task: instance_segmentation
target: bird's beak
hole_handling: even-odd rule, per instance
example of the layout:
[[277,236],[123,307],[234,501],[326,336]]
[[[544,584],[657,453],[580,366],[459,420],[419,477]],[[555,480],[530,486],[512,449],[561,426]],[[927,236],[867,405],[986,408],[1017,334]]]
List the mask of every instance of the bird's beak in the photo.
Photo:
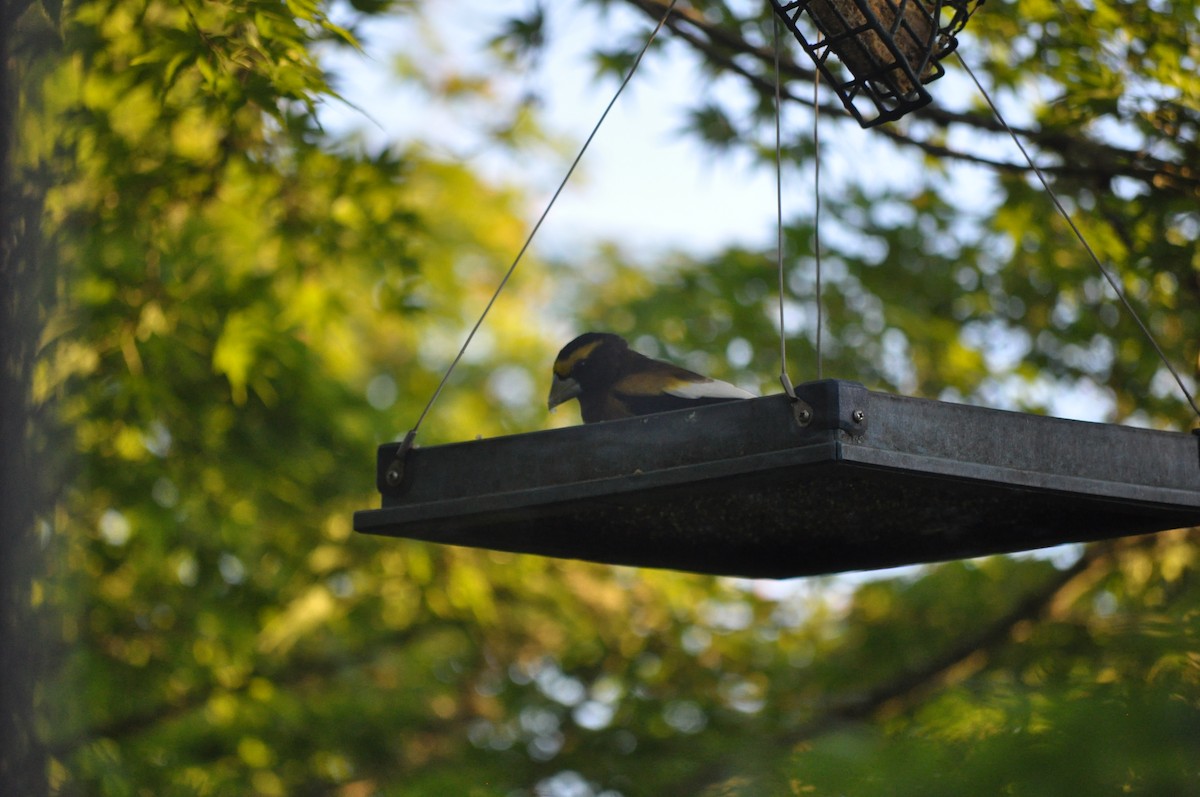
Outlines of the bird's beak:
[[578,382],[572,378],[564,378],[554,375],[548,399],[548,409],[552,410],[557,406],[571,399],[579,396],[582,392],[582,388]]

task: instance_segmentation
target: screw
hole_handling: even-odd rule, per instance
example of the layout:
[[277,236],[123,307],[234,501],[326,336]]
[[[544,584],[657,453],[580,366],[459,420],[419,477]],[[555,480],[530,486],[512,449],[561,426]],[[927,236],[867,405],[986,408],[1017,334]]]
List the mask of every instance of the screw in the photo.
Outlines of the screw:
[[401,462],[398,460],[391,464],[385,474],[385,481],[389,487],[397,487],[400,483],[403,477],[403,467]]
[[804,427],[810,424],[813,419],[813,411],[811,407],[804,402],[796,398],[793,398],[791,404],[793,415],[799,426]]
[[865,413],[862,409],[857,409],[852,412],[851,417],[854,423],[859,424],[863,423],[865,419]]

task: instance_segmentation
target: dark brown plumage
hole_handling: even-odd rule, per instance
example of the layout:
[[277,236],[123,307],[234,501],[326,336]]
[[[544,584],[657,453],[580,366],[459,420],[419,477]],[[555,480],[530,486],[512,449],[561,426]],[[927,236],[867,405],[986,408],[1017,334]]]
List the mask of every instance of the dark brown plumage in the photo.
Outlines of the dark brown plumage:
[[669,363],[649,358],[630,349],[624,339],[614,334],[590,332],[578,337],[563,348],[553,365],[553,381],[548,402],[549,409],[577,397],[585,424],[755,397],[751,393],[719,380],[709,378]]

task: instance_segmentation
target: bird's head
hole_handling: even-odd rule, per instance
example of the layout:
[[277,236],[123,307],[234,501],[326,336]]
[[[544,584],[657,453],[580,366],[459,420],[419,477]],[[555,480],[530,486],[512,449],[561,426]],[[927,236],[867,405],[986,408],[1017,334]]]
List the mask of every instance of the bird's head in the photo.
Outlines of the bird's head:
[[626,341],[619,336],[607,333],[587,332],[568,343],[558,354],[553,367],[553,379],[547,405],[551,409],[573,398],[577,398],[592,387],[608,384],[616,375],[622,353],[628,349]]

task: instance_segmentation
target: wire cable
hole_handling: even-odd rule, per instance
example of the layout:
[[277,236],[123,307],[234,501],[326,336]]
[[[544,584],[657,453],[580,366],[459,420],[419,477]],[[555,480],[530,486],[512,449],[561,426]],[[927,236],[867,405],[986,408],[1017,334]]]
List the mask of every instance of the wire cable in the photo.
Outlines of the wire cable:
[[[779,26],[778,16],[773,14],[773,29],[775,88],[775,147],[777,226],[777,257],[779,310],[780,357],[781,363],[780,380],[786,393],[792,398],[796,397],[793,385],[787,373],[786,352],[786,338],[784,324],[784,297],[785,293],[783,248],[784,232],[782,206],[781,92]],[[814,69],[813,98],[814,186],[814,228],[813,245],[815,268],[816,336],[816,376],[818,380],[823,379],[823,362],[822,339],[823,317],[821,254],[820,233],[820,213],[821,207],[820,174],[819,100],[820,72]]]
[[411,447],[420,426],[445,387],[450,376],[463,357],[468,347],[531,244],[534,237],[537,233],[574,172],[576,168],[618,99],[632,78],[647,51],[666,23],[679,0],[671,0],[665,12],[638,53],[624,78],[592,129],[542,213],[532,228],[525,241],[453,360],[412,428],[405,437],[400,455]]
[[820,234],[821,194],[820,182],[821,166],[819,125],[820,107],[819,102],[820,70],[813,70],[813,130],[814,152],[814,196],[815,202],[813,223],[814,227],[813,242],[815,269],[816,333],[816,371],[818,380],[823,378],[823,308],[822,285],[821,240]]
[[780,360],[780,369],[779,380],[786,394],[791,398],[796,399],[795,390],[787,371],[786,346],[786,337],[784,323],[784,232],[782,202],[782,168],[781,113],[782,102],[781,91],[779,22],[777,16],[772,13],[773,27],[775,104],[774,109],[775,135],[775,161],[777,228],[776,255],[777,259]]
[[1200,418],[1200,409],[1178,372],[1172,364],[1146,324],[1142,320],[1113,275],[1102,263],[1051,187],[1043,172],[1036,164],[1018,137],[1005,120],[994,102],[961,54],[956,49],[955,54],[960,64],[977,87],[996,119],[1008,133],[1037,177],[1058,211],[1064,219],[1120,301],[1140,328],[1162,362],[1171,374],[1195,414]]

